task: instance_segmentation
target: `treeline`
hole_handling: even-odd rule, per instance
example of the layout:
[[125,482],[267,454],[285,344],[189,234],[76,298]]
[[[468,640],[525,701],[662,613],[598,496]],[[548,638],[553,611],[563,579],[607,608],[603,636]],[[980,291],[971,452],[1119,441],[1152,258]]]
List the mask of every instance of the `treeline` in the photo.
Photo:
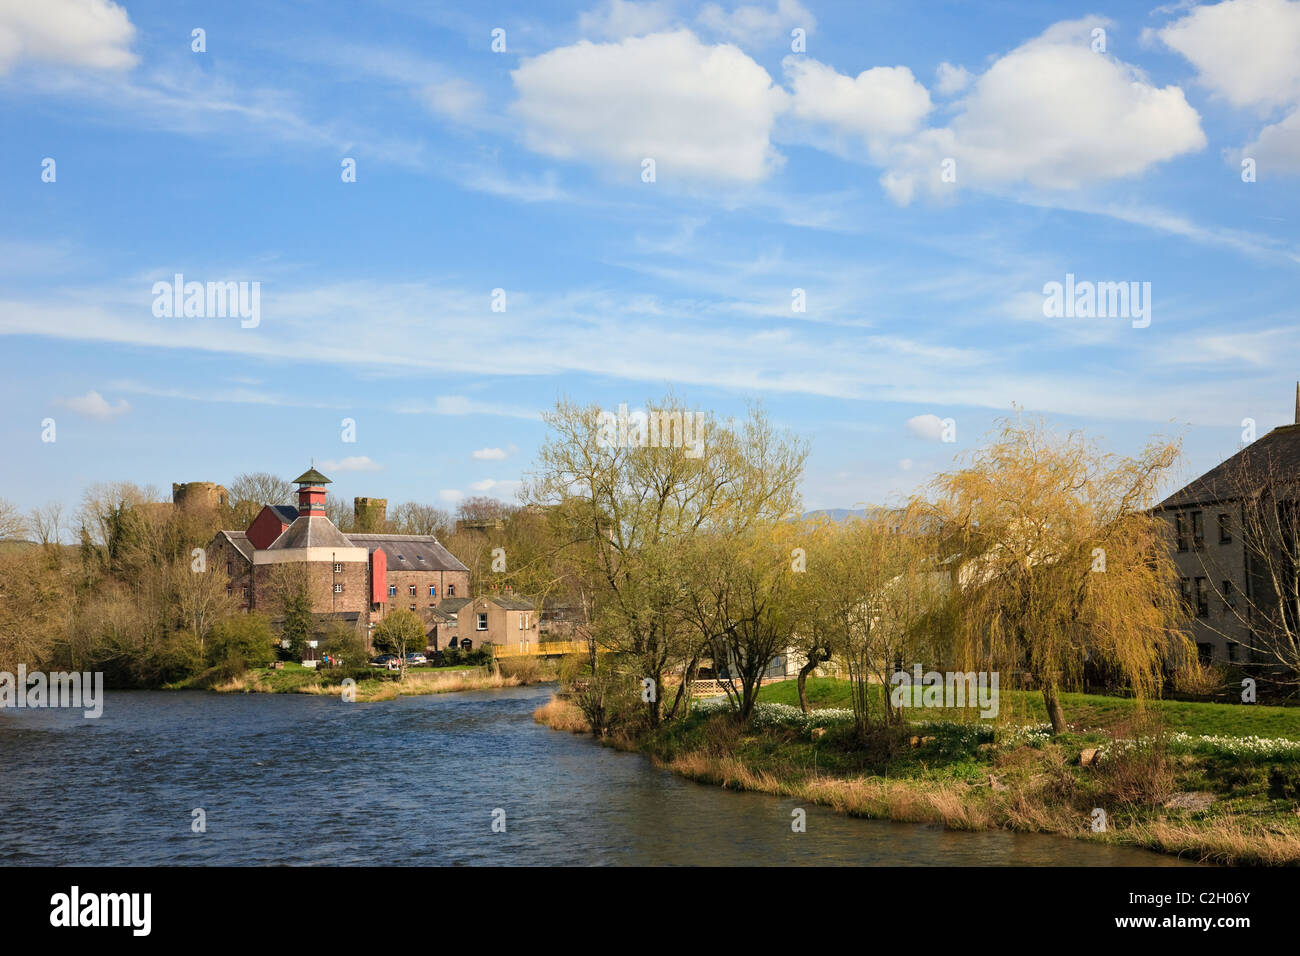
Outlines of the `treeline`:
[[[562,402],[547,417],[551,432],[525,496],[551,526],[553,587],[578,609],[590,652],[580,671],[569,670],[567,690],[599,734],[623,725],[653,728],[687,713],[690,681],[708,668],[721,677],[741,721],[751,715],[762,679],[776,657],[791,652],[804,662],[799,684],[817,666],[833,667],[852,680],[856,726],[862,737],[902,719],[887,695],[871,692],[900,666],[1010,673],[1041,691],[1050,719],[1059,732],[1066,726],[1059,693],[1077,687],[1086,664],[1135,695],[1156,694],[1169,674],[1197,670],[1162,521],[1147,512],[1177,455],[1177,445],[1157,441],[1133,459],[1115,457],[1078,432],[1060,434],[1038,419],[1006,420],[986,442],[904,504],[840,523],[802,519],[798,491],[808,447],[795,436],[777,431],[759,408],[742,420],[707,425],[704,450],[601,440],[598,409]],[[656,407],[660,417],[689,411],[670,397]]]
[[[304,577],[288,565],[274,574],[263,614],[239,614],[224,571],[196,564],[195,549],[204,549],[219,529],[245,529],[264,505],[293,502],[293,484],[264,473],[240,475],[228,486],[228,503],[223,507],[173,506],[156,489],[118,481],[88,487],[74,515],[54,504],[25,513],[0,499],[0,670],[13,672],[21,662],[30,668],[103,671],[110,687],[155,687],[214,670],[214,678],[272,660],[282,639],[290,643],[281,656],[295,658],[316,631]],[[437,534],[457,553],[456,521],[509,519],[511,508],[491,499],[466,499],[455,514],[416,503],[399,504],[379,532]],[[329,628],[319,649],[351,663],[363,663],[368,643],[352,628],[341,623]],[[483,534],[459,542],[472,561],[486,568],[490,560]],[[354,530],[351,508],[335,517],[345,530]]]

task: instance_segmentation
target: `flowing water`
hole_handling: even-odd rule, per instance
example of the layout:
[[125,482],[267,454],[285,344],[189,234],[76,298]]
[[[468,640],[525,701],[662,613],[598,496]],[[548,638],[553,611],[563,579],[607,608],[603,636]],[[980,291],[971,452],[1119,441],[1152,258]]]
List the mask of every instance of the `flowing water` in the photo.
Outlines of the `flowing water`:
[[[544,686],[348,704],[332,696],[108,691],[101,719],[66,710],[0,710],[0,864],[99,865],[505,864],[520,865],[998,865],[1177,866],[1169,856],[1042,835],[948,832],[939,827],[855,819],[807,804],[807,832],[792,833],[790,816],[798,801],[695,784],[655,768],[644,758],[537,725],[530,714],[553,690]],[[205,832],[194,832],[195,810],[202,810]]]

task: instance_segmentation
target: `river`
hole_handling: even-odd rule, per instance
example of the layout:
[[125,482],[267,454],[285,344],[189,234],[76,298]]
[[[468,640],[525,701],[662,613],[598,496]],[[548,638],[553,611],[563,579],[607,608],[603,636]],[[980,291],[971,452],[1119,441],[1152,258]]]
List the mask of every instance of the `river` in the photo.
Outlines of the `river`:
[[[78,710],[5,710],[0,720],[0,864],[90,865],[451,865],[1057,865],[1128,866],[1179,865],[1168,856],[1041,835],[948,832],[939,827],[854,819],[808,804],[806,833],[791,832],[791,813],[799,802],[696,784],[655,768],[641,755],[623,753],[532,723],[531,713],[553,690],[542,686],[349,704],[329,696],[109,691],[101,719],[85,719]],[[195,832],[196,810],[201,810],[204,832]]]

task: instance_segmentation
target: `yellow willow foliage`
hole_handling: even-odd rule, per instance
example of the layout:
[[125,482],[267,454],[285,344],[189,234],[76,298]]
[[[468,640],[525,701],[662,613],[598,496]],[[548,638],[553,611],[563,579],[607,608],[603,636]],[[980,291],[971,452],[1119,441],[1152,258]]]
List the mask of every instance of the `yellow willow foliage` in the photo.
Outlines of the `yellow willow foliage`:
[[1079,433],[1058,434],[1037,417],[1026,421],[1004,419],[990,442],[973,453],[963,467],[936,478],[932,519],[939,530],[941,554],[951,579],[949,611],[956,659],[968,664],[979,662],[1030,674],[1042,689],[1054,726],[1060,721],[1056,689],[1076,682],[1086,659],[1117,672],[1139,697],[1159,692],[1164,664],[1182,664],[1188,651],[1185,612],[1176,596],[1177,573],[1167,548],[1164,522],[1146,512],[1156,501],[1157,483],[1178,457],[1175,442],[1152,442],[1138,458],[1122,458],[1103,451]]

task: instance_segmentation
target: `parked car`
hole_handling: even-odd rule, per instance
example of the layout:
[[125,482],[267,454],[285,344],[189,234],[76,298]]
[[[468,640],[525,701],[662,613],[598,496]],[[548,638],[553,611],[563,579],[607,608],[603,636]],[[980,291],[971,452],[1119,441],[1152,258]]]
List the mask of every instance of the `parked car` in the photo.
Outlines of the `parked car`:
[[423,653],[414,652],[406,654],[406,662],[407,666],[413,666],[422,665],[427,663],[427,658]]
[[401,661],[397,655],[391,654],[384,654],[371,659],[370,665],[376,667],[384,667],[391,670],[399,669]]

